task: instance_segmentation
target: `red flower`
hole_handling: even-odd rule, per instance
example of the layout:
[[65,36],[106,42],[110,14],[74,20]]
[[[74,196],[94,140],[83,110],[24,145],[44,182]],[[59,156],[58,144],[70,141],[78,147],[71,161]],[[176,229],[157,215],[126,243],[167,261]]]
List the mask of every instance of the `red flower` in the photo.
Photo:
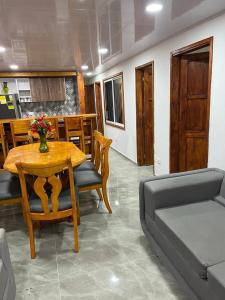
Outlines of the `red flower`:
[[40,126],[43,128],[47,128],[46,122],[42,120],[40,121],[39,122]]

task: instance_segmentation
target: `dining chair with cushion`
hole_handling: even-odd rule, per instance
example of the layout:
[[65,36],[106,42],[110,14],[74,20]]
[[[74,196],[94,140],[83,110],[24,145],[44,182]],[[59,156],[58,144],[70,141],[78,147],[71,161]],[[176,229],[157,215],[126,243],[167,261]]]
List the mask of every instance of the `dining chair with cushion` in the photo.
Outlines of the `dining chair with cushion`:
[[[77,171],[77,168],[75,169],[74,174],[75,185],[79,190],[81,192],[95,189],[100,197],[100,200],[104,202],[109,213],[113,213],[108,199],[107,190],[107,182],[109,174],[109,163],[108,158],[109,150],[112,140],[104,136],[98,131],[94,131],[95,148],[94,153],[95,151],[94,170],[90,164],[90,169],[87,168],[82,170],[82,169]],[[79,212],[78,214],[78,221],[79,219]],[[78,209],[79,211],[79,206]]]
[[66,135],[66,140],[74,143],[78,146],[79,146],[82,151],[85,152],[84,136],[84,132],[83,117],[79,116],[75,117],[65,117],[64,120]]
[[11,173],[2,169],[0,169],[0,206],[10,206],[18,204],[22,204],[22,197],[19,179],[18,176],[14,175]]
[[[44,164],[25,163],[19,162],[16,164],[19,176],[23,200],[28,228],[30,243],[31,258],[35,258],[36,254],[35,253],[34,230],[33,226],[34,222],[38,222],[58,220],[72,217],[74,233],[74,251],[79,252],[78,233],[76,199],[74,183],[73,171],[71,159],[67,159],[67,160]],[[65,170],[68,170],[69,178],[69,187],[62,190],[61,174],[65,173]],[[26,178],[27,174],[34,176],[33,192],[28,192]]]
[[99,137],[100,135],[103,136],[102,133],[96,130],[93,133],[93,151],[92,155],[91,160],[87,160],[81,164],[77,167],[75,168],[76,172],[79,171],[96,170],[96,165],[95,167],[96,162],[96,158],[95,151],[99,151],[98,148],[98,144],[96,143],[95,136],[97,136]]
[[11,131],[13,144],[13,147],[15,147],[19,144],[27,144],[32,142],[32,138],[29,134],[31,122],[31,120],[16,120],[10,122]]

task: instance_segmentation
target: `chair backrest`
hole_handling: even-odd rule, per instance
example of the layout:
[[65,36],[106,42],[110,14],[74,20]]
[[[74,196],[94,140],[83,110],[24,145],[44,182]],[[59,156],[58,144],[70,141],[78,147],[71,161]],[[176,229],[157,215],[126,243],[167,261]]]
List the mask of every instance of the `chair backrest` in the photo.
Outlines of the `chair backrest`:
[[96,170],[97,170],[98,172],[99,170],[103,180],[103,183],[107,181],[109,173],[109,161],[108,159],[109,149],[112,142],[112,139],[110,139],[104,136],[99,132],[96,129],[94,132],[94,139],[95,143],[94,148],[95,148],[94,153],[95,153],[94,162]]
[[57,118],[46,117],[43,119],[45,119],[50,123],[53,128],[54,126],[54,130],[47,135],[47,140],[52,141],[58,141],[59,139],[59,135],[58,120]]
[[[57,213],[59,217],[62,212],[63,211],[59,211],[59,196],[62,189],[62,185],[60,173],[68,169],[69,174],[69,178],[71,201],[71,207],[76,208],[74,183],[72,163],[70,158],[65,160],[49,164],[38,164],[18,162],[16,164],[19,176],[24,204],[25,210],[27,213],[34,214],[30,210],[29,202],[29,198],[27,189],[26,178],[27,175],[31,175],[35,177],[33,185],[33,188],[36,194],[41,200],[42,209],[46,217],[52,216],[57,218]],[[50,184],[51,188],[50,198],[46,190]],[[48,203],[50,199],[53,208],[50,211]]]
[[16,147],[18,142],[25,142],[29,143],[33,141],[32,140],[28,133],[30,131],[31,121],[32,120],[16,120],[10,122],[11,131],[13,143],[13,146]]
[[6,158],[6,151],[7,153],[6,149],[5,136],[4,126],[1,122],[0,125],[0,144],[2,145],[2,149],[4,161]]
[[79,138],[79,142],[81,150],[83,151],[85,150],[84,139],[84,132],[83,117],[79,116],[75,117],[65,117],[64,120],[65,127],[66,133],[66,139],[67,141],[71,141],[71,138]]

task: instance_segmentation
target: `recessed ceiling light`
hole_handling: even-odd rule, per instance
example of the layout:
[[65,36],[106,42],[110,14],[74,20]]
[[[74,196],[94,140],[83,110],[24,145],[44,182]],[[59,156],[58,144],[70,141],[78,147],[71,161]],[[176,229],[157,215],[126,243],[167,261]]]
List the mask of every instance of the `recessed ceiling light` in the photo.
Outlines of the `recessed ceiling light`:
[[2,46],[0,46],[0,53],[4,53],[6,50],[6,48]]
[[98,52],[101,54],[105,54],[108,53],[108,49],[106,48],[99,48]]
[[90,72],[86,73],[87,76],[91,76],[92,74],[92,72]]
[[18,65],[12,64],[11,66],[10,64],[10,68],[13,70],[17,70],[18,69]]
[[162,10],[163,6],[161,3],[154,2],[149,4],[146,6],[146,11],[150,13],[156,13]]
[[81,68],[83,70],[88,70],[88,65],[82,65]]

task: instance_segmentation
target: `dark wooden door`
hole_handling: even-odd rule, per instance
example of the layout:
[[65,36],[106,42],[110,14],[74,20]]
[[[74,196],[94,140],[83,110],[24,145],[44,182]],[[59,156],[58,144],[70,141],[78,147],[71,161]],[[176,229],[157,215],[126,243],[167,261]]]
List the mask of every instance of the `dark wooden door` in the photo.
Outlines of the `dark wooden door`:
[[95,93],[96,105],[97,121],[97,125],[98,131],[99,131],[103,134],[104,134],[104,130],[103,117],[102,100],[101,91],[101,87],[100,82],[96,82],[95,85]]
[[153,126],[154,122],[153,109],[153,69],[152,64],[141,68],[136,69],[136,90],[137,94],[136,97],[137,104],[136,102],[137,118],[137,157],[138,165],[154,165],[154,130]]
[[90,84],[92,85],[85,85],[85,107],[86,113],[95,113],[96,109],[95,111],[95,101],[94,88],[94,84]]
[[209,73],[209,53],[202,53],[198,54],[189,54],[181,56],[180,61],[180,91],[179,128],[179,171],[185,171],[203,168],[207,167],[208,159],[208,133],[209,111],[208,83]]

